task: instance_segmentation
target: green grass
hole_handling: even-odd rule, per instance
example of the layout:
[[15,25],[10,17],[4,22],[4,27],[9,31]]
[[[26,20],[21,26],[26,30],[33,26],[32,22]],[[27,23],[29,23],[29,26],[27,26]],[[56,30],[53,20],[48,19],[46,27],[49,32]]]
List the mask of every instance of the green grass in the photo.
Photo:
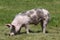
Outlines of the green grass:
[[[0,0],[0,40],[60,40],[60,0]],[[33,25],[31,25],[30,29],[34,32],[29,34],[24,33],[25,31],[24,27],[21,31],[22,34],[17,35],[13,36],[10,36],[6,35],[9,31],[9,30],[5,25],[5,24],[10,23],[11,23],[12,19],[13,21],[14,16],[20,12],[21,12],[32,9],[34,8],[43,8],[47,9],[50,13],[50,17],[51,15],[50,19],[51,18],[49,23],[47,27],[47,29],[48,33],[44,34],[41,32],[37,32],[40,31],[41,31],[41,26],[38,24],[37,26]]]

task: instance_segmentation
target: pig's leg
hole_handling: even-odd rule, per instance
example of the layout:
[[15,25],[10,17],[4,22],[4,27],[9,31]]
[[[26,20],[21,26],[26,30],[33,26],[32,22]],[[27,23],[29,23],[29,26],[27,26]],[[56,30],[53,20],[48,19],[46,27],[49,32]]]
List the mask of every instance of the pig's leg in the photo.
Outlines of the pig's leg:
[[29,25],[25,25],[26,33],[29,34]]
[[23,27],[19,27],[21,28],[17,31],[18,34],[20,34],[21,29]]
[[20,31],[22,27],[20,26],[16,26],[15,29],[15,33],[20,33]]
[[46,32],[47,20],[41,20],[41,25],[43,33],[45,33]]

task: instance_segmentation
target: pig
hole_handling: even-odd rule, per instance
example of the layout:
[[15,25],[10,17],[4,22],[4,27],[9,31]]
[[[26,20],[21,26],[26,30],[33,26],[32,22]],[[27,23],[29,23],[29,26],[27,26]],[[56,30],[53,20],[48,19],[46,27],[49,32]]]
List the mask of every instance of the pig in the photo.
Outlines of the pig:
[[45,35],[46,31],[46,27],[48,23],[49,19],[49,14],[48,10],[44,9],[36,8],[37,9],[33,9],[23,12],[21,12],[15,16],[15,17],[11,23],[6,25],[7,26],[10,28],[10,35],[16,35],[14,34],[19,33],[22,27],[25,27],[27,35],[28,33],[29,35],[29,25],[32,24],[36,25],[40,23],[42,28],[42,31]]

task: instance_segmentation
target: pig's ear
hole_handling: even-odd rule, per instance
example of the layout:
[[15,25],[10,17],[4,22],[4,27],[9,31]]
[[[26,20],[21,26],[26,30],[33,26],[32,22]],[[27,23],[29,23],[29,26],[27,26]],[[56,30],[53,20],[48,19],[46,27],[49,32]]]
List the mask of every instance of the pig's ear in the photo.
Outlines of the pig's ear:
[[15,29],[15,27],[16,26],[12,25],[12,28]]
[[10,28],[11,24],[6,24],[6,26]]

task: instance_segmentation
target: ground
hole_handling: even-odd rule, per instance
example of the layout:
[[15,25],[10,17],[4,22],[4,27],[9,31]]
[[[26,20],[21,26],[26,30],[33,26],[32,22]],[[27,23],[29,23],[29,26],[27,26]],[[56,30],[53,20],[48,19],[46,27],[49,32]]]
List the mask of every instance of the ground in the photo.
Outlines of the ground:
[[[0,0],[0,40],[60,40],[60,0]],[[11,23],[12,19],[13,21],[14,16],[20,12],[26,11],[34,8],[42,8],[47,9],[50,13],[50,20],[47,27],[47,33],[45,34],[42,33],[41,30],[42,32],[40,24],[36,25],[37,26],[33,25],[29,25],[32,26],[30,28],[32,32],[29,33],[31,34],[26,34],[25,31],[24,27],[23,29],[22,27],[21,34],[15,35],[16,36],[11,36],[7,35],[9,32],[9,28],[6,27],[5,24],[10,23]]]

